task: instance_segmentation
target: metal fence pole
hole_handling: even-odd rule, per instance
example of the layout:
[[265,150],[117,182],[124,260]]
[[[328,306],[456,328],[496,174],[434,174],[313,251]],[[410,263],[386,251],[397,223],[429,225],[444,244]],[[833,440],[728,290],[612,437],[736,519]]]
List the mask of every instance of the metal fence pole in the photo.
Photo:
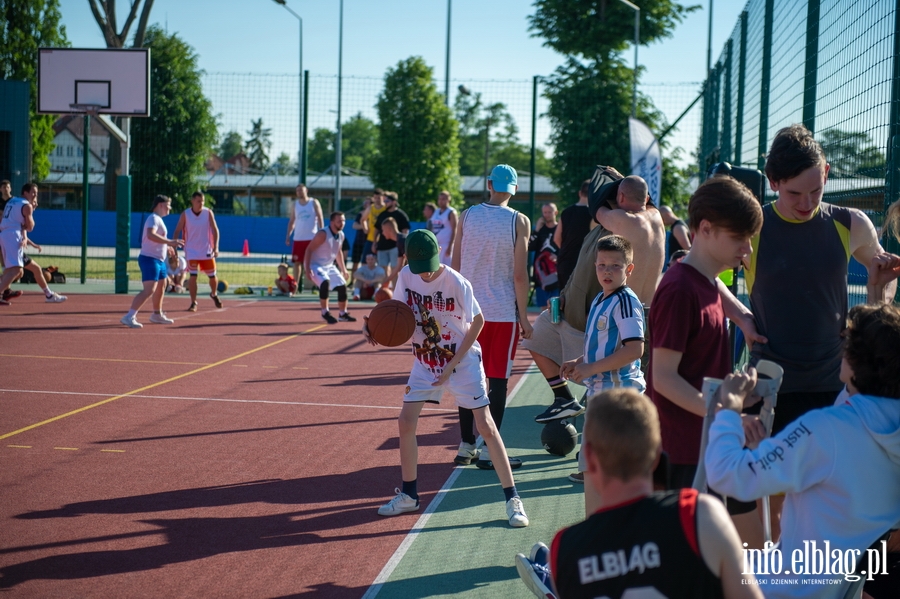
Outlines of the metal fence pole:
[[811,132],[815,132],[816,101],[817,87],[818,53],[819,23],[820,17],[820,0],[808,0],[806,48],[803,108],[803,123]]
[[765,157],[767,150],[767,143],[771,70],[772,54],[773,24],[774,0],[766,0],[765,5],[762,68],[760,92],[760,110],[759,137],[757,157],[757,167],[762,171],[765,167]]
[[89,171],[90,145],[90,122],[91,118],[90,114],[85,114],[83,118],[83,180],[82,185],[83,191],[82,214],[81,256],[80,263],[80,283],[85,285],[86,279],[86,267],[88,240],[88,215],[90,202],[89,201]]
[[[304,118],[302,123],[301,146],[301,161],[298,167],[300,171],[300,182],[305,185],[307,180],[308,160],[308,118]],[[303,74],[304,81],[303,84],[303,115],[309,115],[309,72],[307,69]]]
[[[885,213],[895,201],[900,200],[900,0],[896,0],[895,4],[893,42],[893,63],[890,112],[890,133],[888,147],[888,153],[884,207]],[[884,236],[886,250],[895,253],[900,252],[900,243],[890,234]]]
[[539,80],[539,76],[533,76],[532,101],[531,143],[530,161],[529,210],[529,215],[533,224],[535,213],[535,181],[536,159],[536,135],[537,113],[537,101]]
[[742,164],[742,154],[744,115],[745,85],[746,76],[747,30],[747,25],[748,13],[744,10],[740,16],[740,38],[738,62],[738,84],[735,129],[734,162],[737,166]]
[[733,44],[730,38],[726,44],[726,53],[724,77],[724,92],[722,102],[722,117],[723,121],[722,126],[722,140],[720,157],[722,161],[733,162],[732,129],[732,87],[733,65]]

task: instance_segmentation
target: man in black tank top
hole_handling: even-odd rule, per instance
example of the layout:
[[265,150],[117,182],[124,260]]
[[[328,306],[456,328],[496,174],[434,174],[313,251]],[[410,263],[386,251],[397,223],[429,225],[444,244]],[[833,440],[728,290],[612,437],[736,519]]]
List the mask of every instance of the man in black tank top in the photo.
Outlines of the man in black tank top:
[[586,180],[582,184],[579,194],[579,199],[578,203],[563,210],[554,234],[553,241],[558,249],[557,258],[557,264],[558,286],[562,290],[575,268],[583,240],[594,224],[588,205],[588,194],[590,187],[590,180]]
[[550,550],[550,568],[557,598],[568,599],[654,597],[703,599],[708,598],[763,598],[752,574],[743,574],[740,539],[723,505],[717,499],[690,489],[653,494],[652,472],[659,458],[661,445],[659,422],[655,406],[644,396],[632,389],[619,388],[603,392],[591,400],[584,428],[582,450],[586,452],[588,467],[585,483],[594,485],[601,499],[601,508],[585,521],[557,532]]

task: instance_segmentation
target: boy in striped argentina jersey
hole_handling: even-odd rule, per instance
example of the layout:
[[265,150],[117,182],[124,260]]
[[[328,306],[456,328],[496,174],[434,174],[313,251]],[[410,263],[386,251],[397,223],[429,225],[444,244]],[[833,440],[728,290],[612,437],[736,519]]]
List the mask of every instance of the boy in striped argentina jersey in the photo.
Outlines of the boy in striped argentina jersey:
[[643,393],[647,387],[639,366],[644,344],[644,317],[642,305],[636,294],[627,286],[627,279],[634,270],[632,245],[626,238],[616,235],[609,235],[598,240],[595,264],[597,276],[603,291],[592,302],[585,330],[584,356],[562,364],[561,373],[564,378],[584,384],[587,388],[587,397],[593,396],[604,390],[619,387],[633,388]]
[[[598,239],[595,263],[596,272],[602,291],[592,303],[585,327],[584,356],[562,364],[561,373],[562,378],[583,383],[587,388],[587,409],[590,410],[590,398],[605,390],[616,388],[631,388],[643,394],[646,386],[640,366],[644,343],[644,316],[642,304],[635,293],[627,285],[627,280],[634,270],[632,244],[622,236],[610,235]],[[588,516],[598,508],[600,499],[591,485],[585,485],[585,511]],[[580,452],[578,458],[578,473],[571,474],[569,478],[575,482],[583,482],[587,464],[584,453]]]

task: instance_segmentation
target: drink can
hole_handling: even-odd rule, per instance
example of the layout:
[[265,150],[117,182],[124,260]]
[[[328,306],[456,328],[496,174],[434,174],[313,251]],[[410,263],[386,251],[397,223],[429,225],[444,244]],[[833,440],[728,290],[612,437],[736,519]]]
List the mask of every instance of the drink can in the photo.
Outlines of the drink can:
[[551,322],[555,324],[559,323],[560,319],[559,302],[559,297],[550,298],[549,303],[550,310]]
[[268,296],[272,296],[273,292],[273,288],[274,287],[270,286],[268,288]]
[[265,289],[263,288],[260,289],[260,294],[261,296],[265,296]]

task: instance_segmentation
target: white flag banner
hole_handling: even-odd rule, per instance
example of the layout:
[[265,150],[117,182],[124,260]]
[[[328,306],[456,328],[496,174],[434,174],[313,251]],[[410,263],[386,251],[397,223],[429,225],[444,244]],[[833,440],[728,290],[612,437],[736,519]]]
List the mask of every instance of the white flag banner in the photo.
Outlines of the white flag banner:
[[660,202],[662,167],[659,144],[650,129],[642,121],[629,117],[629,129],[631,149],[631,174],[640,176],[647,182],[649,194],[653,203],[658,206]]

